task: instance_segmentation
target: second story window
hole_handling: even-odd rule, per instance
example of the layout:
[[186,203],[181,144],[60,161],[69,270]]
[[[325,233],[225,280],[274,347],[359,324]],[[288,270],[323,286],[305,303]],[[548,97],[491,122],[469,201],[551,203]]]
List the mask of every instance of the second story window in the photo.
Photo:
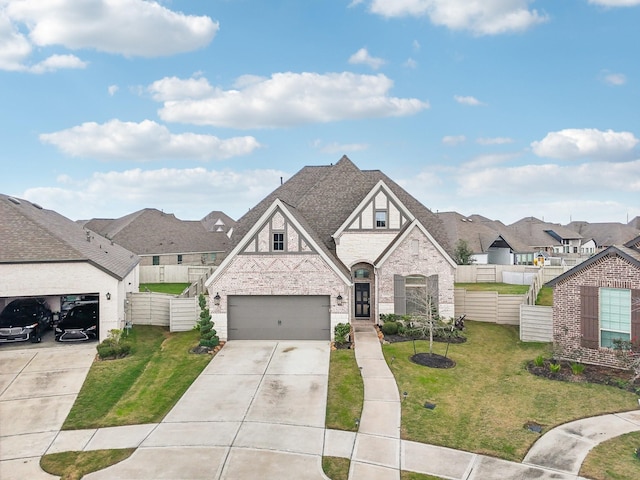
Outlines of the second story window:
[[183,256],[180,254],[178,254],[177,257],[177,264],[182,264],[183,262]]
[[158,256],[152,256],[152,265],[156,266],[159,265],[160,265],[160,257]]
[[375,214],[375,220],[376,228],[386,228],[387,224],[387,212],[383,210],[381,211],[376,211]]
[[273,246],[272,250],[275,251],[284,251],[284,233],[273,233]]

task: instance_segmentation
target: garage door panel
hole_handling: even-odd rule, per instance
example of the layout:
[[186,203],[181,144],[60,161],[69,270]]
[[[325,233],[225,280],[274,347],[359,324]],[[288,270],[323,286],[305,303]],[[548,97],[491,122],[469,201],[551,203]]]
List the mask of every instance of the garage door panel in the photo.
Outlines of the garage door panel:
[[228,302],[228,340],[240,339],[253,340],[330,340],[330,296],[230,296]]

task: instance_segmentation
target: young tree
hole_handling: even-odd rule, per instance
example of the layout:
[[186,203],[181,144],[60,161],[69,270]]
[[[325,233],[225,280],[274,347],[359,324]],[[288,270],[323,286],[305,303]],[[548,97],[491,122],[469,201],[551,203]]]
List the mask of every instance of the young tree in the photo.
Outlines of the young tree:
[[407,303],[412,305],[412,312],[408,312],[411,316],[411,330],[414,330],[417,335],[423,337],[429,336],[429,354],[433,354],[433,338],[436,325],[439,319],[437,298],[438,296],[437,284],[428,281],[425,287],[408,289],[407,298]]
[[454,252],[454,258],[455,262],[459,265],[470,265],[474,263],[473,253],[465,239],[460,239],[456,244]]
[[214,324],[211,320],[211,315],[207,303],[206,297],[202,294],[200,294],[198,300],[201,311],[199,320],[197,325],[200,332],[200,339],[199,344],[204,347],[213,348],[219,345],[219,339],[216,330],[213,328]]

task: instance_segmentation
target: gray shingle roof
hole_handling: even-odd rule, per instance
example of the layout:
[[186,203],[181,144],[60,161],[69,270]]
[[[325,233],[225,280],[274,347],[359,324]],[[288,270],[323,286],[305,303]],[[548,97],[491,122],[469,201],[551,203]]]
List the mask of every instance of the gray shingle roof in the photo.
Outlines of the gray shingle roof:
[[625,243],[640,235],[640,230],[636,229],[629,225],[614,222],[596,223],[581,222],[575,221],[565,226],[570,229],[577,232],[584,238],[590,238],[594,239],[598,247],[607,247],[613,245]]
[[94,219],[85,223],[85,227],[106,237],[140,255],[178,254],[195,253],[222,252],[226,251],[229,240],[225,232],[209,232],[202,221],[186,221],[178,219],[172,214],[165,213],[157,209],[147,208],[117,219],[110,220],[104,219]]
[[509,230],[514,236],[527,245],[531,247],[548,247],[562,245],[562,242],[554,237],[553,234],[562,239],[579,239],[583,238],[580,234],[559,224],[545,222],[534,217],[526,217],[508,226]]
[[0,263],[10,264],[15,263],[78,262],[88,262],[117,278],[122,280],[141,260],[137,255],[99,235],[89,232],[75,222],[53,211],[45,209],[28,201],[0,194]]
[[439,218],[388,177],[378,170],[361,170],[344,155],[336,165],[322,166],[306,166],[261,201],[237,222],[232,238],[232,248],[240,241],[275,200],[279,199],[294,208],[298,219],[303,218],[310,234],[324,245],[333,258],[339,263],[335,253],[335,243],[332,236],[380,180],[384,182],[449,254],[453,253]]

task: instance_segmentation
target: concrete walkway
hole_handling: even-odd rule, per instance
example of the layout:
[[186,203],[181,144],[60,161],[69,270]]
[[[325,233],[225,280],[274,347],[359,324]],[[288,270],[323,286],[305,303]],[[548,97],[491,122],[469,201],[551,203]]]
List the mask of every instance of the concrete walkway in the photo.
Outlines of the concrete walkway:
[[[31,478],[54,479],[39,469],[39,457],[45,453],[113,448],[137,448],[136,452],[126,461],[86,476],[86,480],[119,479],[239,479],[260,477],[266,479],[300,478],[326,480],[321,464],[322,455],[351,458],[349,480],[399,480],[401,469],[453,480],[508,480],[512,479],[577,480],[580,467],[591,448],[603,441],[628,432],[640,430],[640,410],[589,418],[559,426],[543,435],[533,446],[522,463],[510,462],[472,453],[400,439],[401,401],[395,380],[384,359],[380,343],[372,324],[355,324],[356,358],[364,383],[364,403],[357,433],[324,429],[329,353],[328,342],[230,342],[221,350],[161,423],[74,431],[58,431],[86,374],[91,356],[89,350],[74,350],[77,372],[54,371],[53,351],[44,351],[39,358],[30,352],[0,354],[0,411],[2,418],[0,437],[0,477],[4,480]],[[47,403],[56,396],[60,406],[46,422],[30,417],[24,425],[17,420],[23,417],[21,407],[35,389]],[[65,373],[72,383],[57,380]]]

